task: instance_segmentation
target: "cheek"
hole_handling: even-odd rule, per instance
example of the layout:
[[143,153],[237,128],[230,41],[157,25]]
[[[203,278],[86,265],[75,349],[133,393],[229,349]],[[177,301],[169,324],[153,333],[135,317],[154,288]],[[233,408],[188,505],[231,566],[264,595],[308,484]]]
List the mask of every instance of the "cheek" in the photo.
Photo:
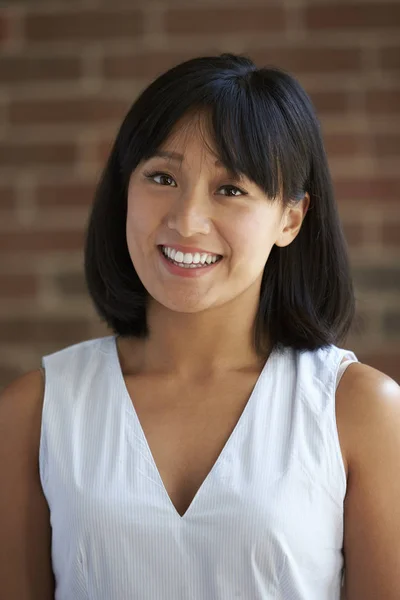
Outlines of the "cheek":
[[232,223],[230,229],[230,236],[235,253],[239,251],[244,260],[248,260],[251,256],[251,262],[265,262],[275,241],[277,228],[275,216],[263,210],[243,214]]
[[162,216],[158,214],[157,207],[147,199],[145,194],[139,192],[131,189],[129,193],[127,205],[127,232],[128,236],[148,237],[156,228]]

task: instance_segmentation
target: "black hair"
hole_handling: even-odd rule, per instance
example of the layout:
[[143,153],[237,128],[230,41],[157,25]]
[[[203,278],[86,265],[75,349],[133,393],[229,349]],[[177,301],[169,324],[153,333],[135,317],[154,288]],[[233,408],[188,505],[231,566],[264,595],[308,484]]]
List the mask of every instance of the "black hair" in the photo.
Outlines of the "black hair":
[[299,202],[308,192],[311,202],[299,233],[289,246],[272,248],[263,273],[259,305],[254,331],[256,351],[263,352],[267,345],[289,346],[299,350],[311,350],[342,342],[352,323],[355,311],[355,302],[346,243],[338,212],[319,123],[311,100],[295,77],[277,68],[259,68],[245,55],[223,54],[219,56],[193,58],[170,69],[150,84],[135,101],[122,123],[98,186],[88,224],[85,246],[85,273],[89,292],[99,314],[117,335],[143,337],[148,335],[146,312],[148,294],[135,270],[128,250],[126,236],[127,190],[131,174],[140,162],[154,154],[181,118],[190,112],[209,115],[210,131],[221,162],[232,173],[245,176],[255,183],[274,201],[281,199],[285,204]]

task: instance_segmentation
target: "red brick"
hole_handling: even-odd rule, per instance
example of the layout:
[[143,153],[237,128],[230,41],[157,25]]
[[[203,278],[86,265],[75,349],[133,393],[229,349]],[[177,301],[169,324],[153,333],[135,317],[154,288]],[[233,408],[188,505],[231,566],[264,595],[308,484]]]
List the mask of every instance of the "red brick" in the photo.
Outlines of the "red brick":
[[81,270],[80,272],[68,273],[61,273],[55,276],[54,282],[60,292],[65,296],[78,296],[87,295],[87,288],[84,274]]
[[305,48],[299,47],[287,49],[283,48],[278,48],[273,47],[263,50],[258,50],[253,52],[249,49],[249,54],[259,66],[264,66],[273,65],[294,72],[308,73],[319,72],[323,73],[341,71],[350,71],[359,69],[361,65],[361,51],[356,48]]
[[103,65],[105,76],[111,79],[126,78],[153,78],[177,64],[194,56],[193,52],[187,51],[181,51],[177,52],[151,52],[140,54],[125,53],[116,55],[112,54],[105,57]]
[[398,202],[400,191],[400,179],[342,179],[335,182],[336,197],[343,202],[363,200],[379,202],[382,201],[391,201]]
[[58,42],[62,41],[73,42],[82,42],[114,40],[119,41],[123,38],[136,39],[143,33],[143,16],[141,10],[117,10],[101,9],[87,10],[80,8],[75,12],[67,12],[57,11],[57,13],[28,14],[25,21],[25,34],[28,41],[39,42]]
[[18,125],[43,123],[44,124],[79,124],[94,123],[100,121],[122,119],[129,107],[126,102],[116,99],[108,99],[94,98],[92,99],[50,100],[45,100],[15,101],[11,103],[9,110],[10,120],[12,124]]
[[0,321],[0,339],[5,342],[18,343],[45,343],[53,341],[58,341],[67,343],[77,341],[81,341],[90,337],[90,326],[88,321],[84,319],[67,319],[63,320],[57,319],[46,319],[40,318],[34,320],[23,317],[16,319],[7,319],[7,321]]
[[56,205],[62,207],[75,206],[86,206],[92,203],[95,190],[95,184],[83,183],[69,183],[65,184],[39,184],[34,191],[35,202],[38,207],[50,207]]
[[400,248],[400,221],[396,222],[389,222],[387,221],[383,223],[382,232],[382,241],[384,246],[391,246],[389,247],[395,246]]
[[109,156],[112,148],[113,142],[113,140],[102,140],[99,144],[97,148],[96,157],[101,164],[104,165],[108,159]]
[[31,274],[23,274],[19,275],[15,274],[0,274],[0,299],[12,299],[21,297],[26,298],[33,298],[36,294],[38,286],[37,278]]
[[344,220],[343,224],[346,240],[350,248],[359,248],[365,244],[365,231],[363,226],[357,223],[349,223]]
[[45,57],[39,58],[27,56],[2,56],[0,63],[0,80],[4,83],[17,83],[19,84],[45,81],[49,80],[54,81],[60,81],[76,79],[81,75],[81,59],[77,57]]
[[312,102],[316,108],[317,112],[322,113],[343,113],[348,110],[349,104],[349,97],[347,93],[339,91],[333,91],[331,92],[314,92],[310,94]]
[[369,112],[374,113],[400,113],[400,88],[395,90],[371,90],[366,93],[366,107]]
[[380,59],[380,64],[382,68],[387,69],[400,69],[400,46],[382,48],[379,53]]
[[376,134],[373,140],[374,148],[377,156],[381,157],[400,156],[400,134],[382,134],[380,135]]
[[15,166],[24,167],[46,165],[63,165],[75,163],[76,157],[76,148],[74,144],[70,143],[19,143],[13,142],[12,144],[4,142],[0,144],[0,167],[13,167]]
[[83,231],[61,231],[53,230],[51,231],[34,231],[23,232],[19,231],[12,233],[0,233],[0,252],[16,254],[50,252],[57,251],[82,250],[84,239]]
[[399,27],[400,17],[400,5],[394,2],[391,3],[379,2],[360,4],[340,3],[336,4],[312,5],[305,8],[305,23],[310,29],[317,30],[329,30],[336,29],[345,30],[354,29],[359,30],[383,28],[394,29]]
[[2,186],[0,189],[0,210],[7,209],[14,209],[16,202],[16,196],[15,189],[10,186]]
[[344,133],[342,134],[338,133],[336,134],[329,134],[324,136],[324,141],[325,147],[329,156],[353,156],[361,152],[365,146],[365,137],[354,133]]
[[261,6],[249,7],[230,6],[226,8],[216,8],[172,9],[168,10],[165,16],[165,28],[168,33],[177,34],[220,34],[235,33],[239,34],[253,32],[272,32],[283,31],[286,26],[285,12],[282,7],[276,6],[266,8]]
[[8,22],[5,16],[0,15],[0,43],[4,42],[7,39],[8,35]]

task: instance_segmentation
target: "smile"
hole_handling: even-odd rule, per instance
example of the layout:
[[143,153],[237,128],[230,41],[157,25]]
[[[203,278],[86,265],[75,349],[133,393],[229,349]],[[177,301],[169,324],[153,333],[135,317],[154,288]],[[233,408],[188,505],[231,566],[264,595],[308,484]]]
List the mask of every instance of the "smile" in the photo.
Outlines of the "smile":
[[218,262],[222,259],[222,256],[216,254],[202,253],[198,252],[190,253],[185,253],[172,247],[165,246],[161,246],[160,249],[162,253],[168,260],[172,264],[179,267],[187,269],[197,269],[206,268]]

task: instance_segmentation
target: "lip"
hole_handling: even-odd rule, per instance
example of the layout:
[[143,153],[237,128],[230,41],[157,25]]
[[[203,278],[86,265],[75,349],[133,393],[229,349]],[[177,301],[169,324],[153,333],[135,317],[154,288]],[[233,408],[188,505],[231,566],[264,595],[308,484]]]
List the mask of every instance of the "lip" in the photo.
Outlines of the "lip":
[[159,244],[160,251],[162,247],[168,247],[173,248],[184,253],[192,253],[208,254],[216,256],[222,257],[222,255],[218,253],[208,250],[202,249],[197,247],[185,246],[177,244],[170,244],[167,243],[163,244]]
[[[158,248],[161,262],[163,266],[170,274],[181,277],[186,278],[197,278],[205,275],[215,268],[219,265],[222,259],[216,262],[209,265],[198,268],[188,268],[180,267],[176,265],[167,258],[162,251],[162,247],[160,245]],[[178,249],[182,247],[180,247],[172,246]]]

